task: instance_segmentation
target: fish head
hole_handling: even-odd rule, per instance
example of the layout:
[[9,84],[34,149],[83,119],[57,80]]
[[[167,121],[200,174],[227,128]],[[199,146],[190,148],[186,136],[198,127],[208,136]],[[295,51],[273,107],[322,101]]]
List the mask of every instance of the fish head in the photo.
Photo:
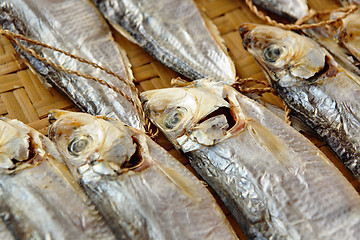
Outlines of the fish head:
[[241,122],[240,118],[234,119],[233,116],[241,116],[232,113],[233,109],[226,98],[226,91],[223,85],[211,80],[202,79],[190,83],[184,86],[171,88],[152,90],[141,93],[141,100],[143,104],[145,113],[151,120],[165,135],[174,145],[176,148],[180,149],[184,152],[192,151],[202,146],[210,146],[225,139],[231,135],[232,129]]
[[297,34],[294,32],[266,25],[246,24],[242,24],[239,29],[240,34],[242,38],[244,48],[253,55],[253,56],[263,69],[269,78],[272,84],[277,84],[283,87],[291,86],[310,79],[325,68],[325,64],[326,54],[319,45],[307,37]]
[[344,19],[343,20],[341,25],[338,29],[336,36],[338,41],[339,42],[348,49],[351,54],[360,61],[360,30],[360,13],[358,12],[350,15]]
[[0,172],[4,172],[9,173],[29,167],[34,166],[40,162],[45,153],[42,147],[42,144],[40,139],[40,135],[37,131],[14,119],[0,118]]
[[91,169],[100,174],[112,175],[119,173],[124,165],[129,161],[136,150],[136,146],[127,127],[122,123],[113,124],[111,120],[104,117],[94,116],[84,113],[80,113],[57,110],[52,110],[49,115],[50,121],[56,120],[49,126],[48,132],[48,136],[55,144],[60,153],[65,157],[65,161],[72,172],[77,172],[81,174],[85,171]]

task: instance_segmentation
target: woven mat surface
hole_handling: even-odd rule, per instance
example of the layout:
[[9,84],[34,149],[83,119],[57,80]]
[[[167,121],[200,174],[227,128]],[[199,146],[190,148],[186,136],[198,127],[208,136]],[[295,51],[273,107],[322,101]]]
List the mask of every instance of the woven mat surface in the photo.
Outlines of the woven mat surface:
[[[46,118],[49,110],[54,109],[78,110],[68,99],[60,94],[56,90],[44,86],[40,81],[24,63],[18,56],[9,41],[5,37],[0,37],[0,114],[6,117],[18,119],[45,134],[49,124]],[[229,50],[230,55],[235,63],[237,74],[240,78],[251,77],[265,81],[265,76],[250,54],[245,51],[242,46],[240,37],[237,31],[240,24],[245,22],[264,23],[253,14],[249,10],[244,1],[240,0],[195,0],[199,7],[216,24]],[[131,62],[136,84],[140,91],[160,88],[171,87],[170,82],[171,78],[181,76],[155,60],[139,47],[114,32],[114,36],[116,40],[126,51]],[[309,137],[311,141],[323,151],[342,172],[355,187],[359,192],[360,184],[352,176],[348,170],[344,167],[328,146],[322,141],[312,137]],[[168,141],[160,134],[155,140],[193,172],[196,174],[182,154],[176,151]],[[317,10],[332,9],[339,6],[336,0],[308,0],[310,8]],[[227,216],[230,222],[241,239],[246,239],[227,209],[221,202],[212,189],[208,189],[213,193],[221,207]],[[265,94],[264,96],[275,103],[280,103],[278,98],[270,94]]]

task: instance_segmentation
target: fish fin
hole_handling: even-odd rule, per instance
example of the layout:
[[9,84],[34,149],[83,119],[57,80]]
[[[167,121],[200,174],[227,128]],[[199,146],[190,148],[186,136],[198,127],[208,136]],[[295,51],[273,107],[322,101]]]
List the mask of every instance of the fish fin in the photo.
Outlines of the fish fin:
[[299,167],[294,161],[292,154],[286,149],[285,145],[282,140],[271,132],[265,127],[255,121],[252,120],[247,122],[251,135],[257,140],[258,140],[261,145],[272,153],[279,162],[280,162],[286,167],[290,170],[294,170],[297,171]]
[[52,168],[57,174],[57,175],[62,177],[73,189],[76,192],[85,200],[86,200],[86,197],[81,187],[73,176],[70,172],[70,171],[64,164],[57,160],[52,157],[53,156],[47,155],[47,157],[46,159],[49,164]]
[[150,154],[148,147],[146,138],[142,132],[141,134],[134,136],[136,138],[139,145],[141,149],[141,154],[144,159],[148,159],[147,161],[152,163],[153,164],[172,182],[186,195],[191,199],[197,201],[195,202],[200,202],[201,198],[197,196],[197,192],[193,187],[193,183],[191,182],[185,177],[179,173],[174,169],[170,167],[165,166],[165,165],[154,160]]
[[173,169],[158,163],[157,164],[162,173],[163,172],[167,178],[171,181],[186,195],[197,202],[201,202],[201,198],[197,196],[196,190],[193,187],[193,183],[192,183],[183,176]]

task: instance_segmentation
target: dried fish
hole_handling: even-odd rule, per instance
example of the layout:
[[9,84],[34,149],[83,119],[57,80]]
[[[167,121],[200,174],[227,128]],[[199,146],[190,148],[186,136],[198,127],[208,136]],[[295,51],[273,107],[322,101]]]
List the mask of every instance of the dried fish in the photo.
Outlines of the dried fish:
[[295,21],[307,15],[308,15],[309,11],[306,0],[252,0],[253,3],[269,11],[279,15],[279,16]]
[[[136,89],[132,82],[133,78],[129,62],[124,51],[114,42],[110,30],[102,16],[92,4],[86,0],[59,0],[55,1],[41,0],[1,0],[0,24],[4,29],[12,31],[61,49],[105,67],[120,75],[126,82],[122,82],[117,78],[91,66],[53,51],[25,41],[19,41],[24,45],[42,56],[51,60],[55,63],[64,67],[97,77],[118,88],[140,106]],[[15,46],[16,50],[27,59],[30,66],[46,82],[51,84],[68,96],[81,110],[96,115],[103,115],[120,119],[131,126],[143,130],[143,121],[133,104],[120,94],[97,82],[60,71],[25,53]]]
[[56,110],[52,112],[48,118],[57,120],[49,127],[49,135],[59,150],[65,157],[66,162],[75,177],[80,183],[109,223],[114,231],[120,231],[126,234],[126,239],[154,239],[158,240],[183,239],[238,239],[211,195],[200,181],[195,178],[189,171],[168,153],[140,131],[127,127],[123,123],[100,117],[96,117],[83,113],[76,113]]
[[310,39],[292,32],[273,27],[249,24],[243,24],[240,29],[244,47],[253,55],[268,77],[270,82],[290,108],[325,140],[356,177],[360,177],[360,93],[360,79],[340,66],[326,50]]
[[143,48],[151,55],[165,65],[182,74],[192,80],[204,77],[210,77],[215,78],[224,83],[231,84],[235,81],[235,67],[229,56],[218,31],[208,18],[203,18],[195,3],[191,0],[133,0],[129,1],[119,0],[93,0],[94,4],[97,6],[104,16],[114,27],[118,31],[130,40]]
[[16,120],[0,119],[0,126],[0,222],[0,239],[102,239],[115,239],[113,233],[91,203],[79,186],[71,176],[70,172],[62,162],[62,158],[52,142],[47,138],[24,124]]
[[193,167],[220,196],[246,233],[250,239],[357,239],[360,232],[360,198],[356,191],[332,163],[308,140],[263,106],[241,94],[231,87],[207,80],[198,80],[181,87],[154,90],[143,92],[141,96],[146,113],[176,147],[184,152]]

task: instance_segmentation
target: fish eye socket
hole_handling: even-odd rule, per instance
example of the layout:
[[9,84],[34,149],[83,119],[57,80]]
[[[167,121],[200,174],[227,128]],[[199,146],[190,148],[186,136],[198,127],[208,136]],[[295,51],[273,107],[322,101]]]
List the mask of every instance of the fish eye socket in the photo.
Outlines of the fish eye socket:
[[264,52],[264,58],[269,62],[275,62],[280,58],[282,54],[284,49],[281,47],[277,45],[273,44],[266,48]]
[[75,155],[76,156],[78,155],[89,145],[91,136],[81,136],[83,137],[73,139],[68,146],[68,150],[71,155]]
[[180,108],[176,108],[172,110],[171,110],[168,115],[164,122],[165,127],[168,129],[173,129],[176,125],[180,123],[184,116],[184,113],[182,109]]

